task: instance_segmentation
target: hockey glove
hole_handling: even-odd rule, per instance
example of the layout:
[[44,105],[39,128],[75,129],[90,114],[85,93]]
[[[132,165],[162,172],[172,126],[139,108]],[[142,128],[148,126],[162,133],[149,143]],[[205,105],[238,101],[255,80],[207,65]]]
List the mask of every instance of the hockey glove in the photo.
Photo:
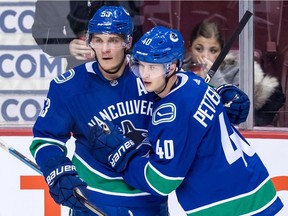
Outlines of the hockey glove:
[[250,103],[250,101],[247,95],[237,87],[235,85],[229,84],[224,84],[217,88],[216,90],[221,97],[224,106],[227,114],[231,123],[235,125],[237,125],[243,122],[245,122],[249,113]]
[[124,171],[128,162],[136,155],[146,156],[149,152],[151,146],[148,142],[143,142],[137,146],[134,142],[123,135],[121,129],[112,123],[113,122],[106,121],[101,128],[97,125],[93,127],[94,136],[95,136],[94,140],[92,144],[94,147],[94,154],[95,159],[104,164],[109,166],[118,172]]
[[48,185],[50,194],[56,203],[59,204],[70,207],[70,208],[80,210],[86,208],[84,205],[77,200],[73,193],[74,188],[78,187],[80,190],[84,191],[88,185],[78,177],[78,174],[74,166],[69,158],[62,156],[59,157],[54,157],[48,160],[45,166],[41,169]]

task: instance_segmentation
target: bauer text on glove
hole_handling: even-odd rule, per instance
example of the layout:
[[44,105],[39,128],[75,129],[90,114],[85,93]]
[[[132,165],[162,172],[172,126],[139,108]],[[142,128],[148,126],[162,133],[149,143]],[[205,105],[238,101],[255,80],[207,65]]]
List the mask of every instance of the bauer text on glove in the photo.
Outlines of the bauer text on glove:
[[[95,159],[106,165],[109,165],[110,167],[118,172],[122,172],[125,168],[130,159],[136,155],[136,154],[140,154],[145,155],[147,151],[145,153],[144,147],[148,150],[147,145],[137,144],[132,141],[122,134],[121,129],[117,126],[110,122],[106,122],[102,127],[98,126],[93,126],[97,128],[94,130],[96,138],[94,140],[92,145],[94,146],[93,151],[94,151],[93,156],[94,154]],[[150,145],[149,148],[150,150]]]

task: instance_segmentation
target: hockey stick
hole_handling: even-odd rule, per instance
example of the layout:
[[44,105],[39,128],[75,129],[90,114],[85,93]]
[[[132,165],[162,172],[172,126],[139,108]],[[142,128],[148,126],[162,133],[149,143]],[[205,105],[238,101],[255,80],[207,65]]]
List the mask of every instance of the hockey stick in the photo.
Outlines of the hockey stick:
[[77,199],[79,201],[87,208],[96,214],[96,215],[101,216],[108,216],[105,213],[98,208],[97,208],[87,200],[87,198],[83,195],[82,191],[78,188],[74,188],[73,193],[74,191],[74,195]]
[[249,11],[247,10],[242,18],[239,23],[237,27],[234,31],[232,35],[224,46],[220,53],[211,67],[207,73],[205,80],[206,83],[209,83],[211,79],[214,75],[222,63],[224,59],[230,50],[234,42],[240,34],[248,21],[253,14]]
[[[31,160],[15,149],[13,147],[5,145],[3,141],[0,138],[0,147],[27,165],[41,175],[43,174],[41,171],[39,166]],[[102,212],[99,208],[96,207],[88,201],[86,197],[85,197],[80,189],[76,187],[73,191],[74,195],[77,199],[80,202],[87,208],[97,215],[100,216],[106,216],[106,214]]]
[[27,165],[35,171],[41,175],[42,175],[42,173],[39,166],[28,158],[18,151],[14,149],[14,148],[10,146],[6,146],[2,140],[0,140],[0,147],[6,151],[11,154],[18,159]]

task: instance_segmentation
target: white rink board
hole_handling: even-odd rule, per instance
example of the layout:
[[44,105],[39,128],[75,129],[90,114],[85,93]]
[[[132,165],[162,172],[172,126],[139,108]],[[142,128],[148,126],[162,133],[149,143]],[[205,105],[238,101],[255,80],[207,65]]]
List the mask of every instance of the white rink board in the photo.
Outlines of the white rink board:
[[[58,216],[54,215],[44,214],[44,194],[43,190],[32,190],[34,189],[26,190],[20,189],[20,176],[35,176],[40,175],[10,154],[1,149],[0,150],[0,171],[1,175],[0,186],[1,195],[0,216],[14,216],[18,215],[25,216]],[[288,159],[287,155],[288,149],[288,140],[270,139],[248,139],[260,156],[270,172],[271,177],[282,176],[288,176]],[[32,157],[29,151],[29,147],[33,137],[27,136],[16,136],[10,137],[6,136],[0,138],[5,141],[6,144],[13,147],[32,160]],[[177,202],[177,200],[173,193],[169,198],[169,207],[171,216],[185,216],[185,214]],[[277,216],[287,216],[288,208],[288,191],[280,191],[278,193],[284,204],[284,208],[282,210]],[[68,208],[62,207],[60,216],[68,216]],[[71,140],[70,151],[70,156],[73,149],[73,143]]]

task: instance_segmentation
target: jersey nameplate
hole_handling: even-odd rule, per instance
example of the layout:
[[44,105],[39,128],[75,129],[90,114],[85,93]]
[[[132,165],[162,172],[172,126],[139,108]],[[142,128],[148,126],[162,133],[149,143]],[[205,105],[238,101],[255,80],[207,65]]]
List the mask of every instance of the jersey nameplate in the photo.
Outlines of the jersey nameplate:
[[208,123],[208,121],[210,121],[213,119],[214,115],[216,112],[216,107],[220,102],[220,96],[210,87],[209,86],[198,108],[196,112],[193,116],[199,123],[205,127],[207,127]]

